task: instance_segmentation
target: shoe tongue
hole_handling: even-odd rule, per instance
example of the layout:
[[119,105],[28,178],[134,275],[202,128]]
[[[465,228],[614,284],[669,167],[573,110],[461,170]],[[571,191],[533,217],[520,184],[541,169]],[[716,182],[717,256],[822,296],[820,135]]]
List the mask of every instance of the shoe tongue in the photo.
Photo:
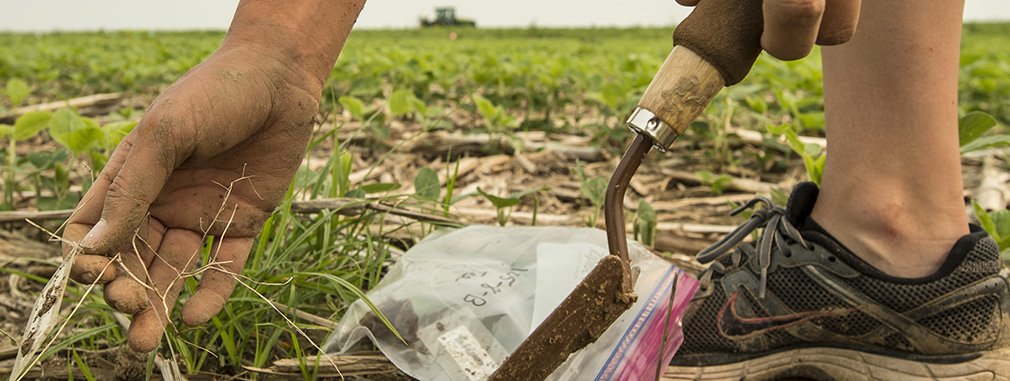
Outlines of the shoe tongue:
[[804,239],[820,246],[832,253],[838,258],[861,273],[881,278],[892,278],[866,262],[852,252],[815,221],[810,216],[819,192],[818,186],[812,182],[804,182],[797,185],[793,190],[788,200],[786,218],[798,228]]
[[834,254],[844,262],[862,272],[877,275],[886,275],[870,265],[854,254],[815,221],[810,216],[819,192],[818,186],[812,182],[804,182],[795,186],[789,198],[787,206],[786,217],[801,233],[804,239],[819,245]]
[[787,220],[795,226],[802,226],[812,211],[819,192],[819,189],[815,183],[811,182],[804,182],[795,186],[788,200],[786,215]]

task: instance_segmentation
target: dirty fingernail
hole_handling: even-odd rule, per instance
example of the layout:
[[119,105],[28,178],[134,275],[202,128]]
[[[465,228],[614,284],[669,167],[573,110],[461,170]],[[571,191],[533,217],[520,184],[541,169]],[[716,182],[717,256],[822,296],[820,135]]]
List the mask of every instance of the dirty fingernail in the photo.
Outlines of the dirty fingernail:
[[105,232],[107,227],[107,223],[105,219],[100,219],[80,242],[80,245],[85,248],[93,248],[97,246]]

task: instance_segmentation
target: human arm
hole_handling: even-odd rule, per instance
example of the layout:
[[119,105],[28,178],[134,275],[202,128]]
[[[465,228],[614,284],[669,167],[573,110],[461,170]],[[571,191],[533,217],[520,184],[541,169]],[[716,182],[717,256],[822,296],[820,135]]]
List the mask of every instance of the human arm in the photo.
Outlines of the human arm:
[[[80,282],[107,283],[104,296],[112,307],[134,315],[128,336],[131,348],[144,353],[157,347],[183,280],[194,266],[205,235],[217,236],[212,252],[218,267],[202,273],[200,286],[182,309],[182,321],[190,326],[205,323],[220,310],[236,284],[230,273],[240,273],[255,236],[285,193],[304,154],[325,81],[365,1],[361,0],[310,0],[290,1],[241,0],[228,32],[219,49],[205,61],[190,70],[156,99],[133,131],[123,139],[69,221],[64,237],[86,248],[73,267],[72,276]],[[98,280],[98,275],[114,255],[120,254],[127,270],[110,266]]]

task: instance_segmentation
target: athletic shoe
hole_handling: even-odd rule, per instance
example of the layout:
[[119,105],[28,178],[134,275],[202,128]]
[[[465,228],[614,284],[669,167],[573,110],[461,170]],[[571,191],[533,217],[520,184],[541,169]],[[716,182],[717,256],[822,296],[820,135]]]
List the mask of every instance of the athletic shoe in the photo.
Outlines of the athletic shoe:
[[[898,278],[884,274],[850,252],[809,217],[819,189],[811,183],[800,184],[794,191],[786,209],[774,206],[765,198],[757,198],[734,213],[761,203],[767,204],[734,232],[699,255],[699,261],[713,263],[699,278],[702,284],[684,319],[685,341],[664,376],[663,380],[771,380],[796,378],[822,380],[908,380],[912,379],[1009,380],[1010,372],[1010,281],[1000,271],[1002,265],[997,243],[982,230],[972,225],[971,232],[956,242],[943,266],[934,274],[923,278]],[[763,235],[753,243],[737,244],[758,227],[764,227]]]

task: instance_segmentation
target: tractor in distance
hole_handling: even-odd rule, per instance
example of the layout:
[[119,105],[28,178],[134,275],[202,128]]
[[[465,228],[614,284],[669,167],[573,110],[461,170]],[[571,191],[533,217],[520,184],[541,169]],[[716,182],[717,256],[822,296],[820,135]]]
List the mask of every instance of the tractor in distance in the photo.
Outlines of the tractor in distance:
[[448,27],[452,26],[463,27],[476,27],[476,24],[474,20],[468,19],[456,18],[455,13],[455,9],[452,7],[438,7],[436,10],[436,16],[434,20],[429,20],[423,17],[420,20],[420,25],[422,28],[433,27]]

